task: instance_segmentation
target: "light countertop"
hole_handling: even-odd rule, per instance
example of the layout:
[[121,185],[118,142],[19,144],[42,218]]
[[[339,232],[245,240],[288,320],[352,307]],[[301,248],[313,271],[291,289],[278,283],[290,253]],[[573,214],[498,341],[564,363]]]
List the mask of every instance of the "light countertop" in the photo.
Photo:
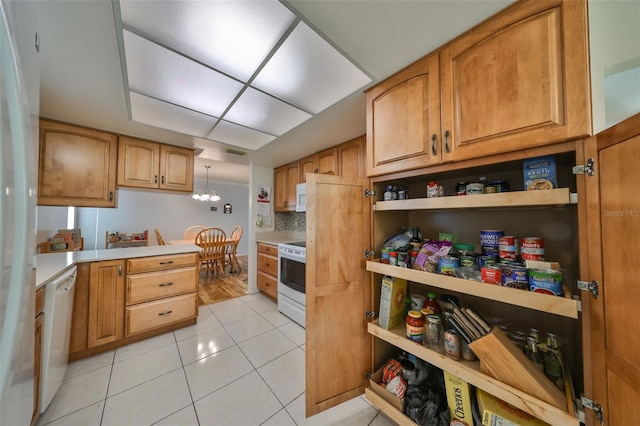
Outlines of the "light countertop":
[[256,242],[276,245],[280,243],[289,243],[294,242],[305,241],[305,232],[300,232],[278,231],[276,232],[264,232],[255,234]]
[[201,251],[201,248],[195,245],[187,244],[180,245],[170,245],[120,248],[104,250],[91,250],[56,253],[38,254],[35,261],[36,269],[36,289],[45,284],[52,279],[56,277],[75,264],[89,262],[142,257],[167,255],[189,253]]

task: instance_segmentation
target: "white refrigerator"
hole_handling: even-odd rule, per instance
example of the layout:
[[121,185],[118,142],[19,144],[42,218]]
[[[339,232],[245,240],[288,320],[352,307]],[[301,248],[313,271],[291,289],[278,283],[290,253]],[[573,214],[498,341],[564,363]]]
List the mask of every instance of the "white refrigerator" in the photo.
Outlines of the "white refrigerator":
[[[0,0],[0,129],[1,154],[0,161],[0,396],[0,425],[29,425],[33,411],[35,276],[34,264],[35,252],[35,230],[36,164],[35,149],[37,141],[37,94],[39,83],[33,79],[33,52],[29,51],[21,58],[19,52],[24,52],[24,29],[33,29],[33,22],[25,14],[25,7],[18,2]],[[29,102],[36,91],[36,104],[29,110]],[[30,78],[31,86],[24,79],[25,74]]]

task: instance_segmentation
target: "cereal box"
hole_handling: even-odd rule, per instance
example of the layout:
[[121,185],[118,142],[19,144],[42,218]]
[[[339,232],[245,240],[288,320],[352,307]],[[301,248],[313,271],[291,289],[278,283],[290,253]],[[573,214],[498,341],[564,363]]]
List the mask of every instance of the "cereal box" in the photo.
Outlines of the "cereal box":
[[399,278],[384,276],[382,280],[380,301],[379,318],[379,326],[386,329],[390,329],[403,322],[405,318],[404,305],[407,288],[407,281]]
[[465,381],[446,371],[444,371],[444,376],[447,398],[447,402],[449,409],[451,419],[458,419],[468,425],[473,425],[471,398],[470,397],[470,385]]
[[525,412],[479,389],[478,388],[476,393],[478,405],[482,418],[482,425],[492,426],[492,425],[515,426],[543,426],[547,424]]
[[554,156],[545,156],[523,160],[524,186],[525,190],[540,190],[557,188],[557,180],[555,159]]

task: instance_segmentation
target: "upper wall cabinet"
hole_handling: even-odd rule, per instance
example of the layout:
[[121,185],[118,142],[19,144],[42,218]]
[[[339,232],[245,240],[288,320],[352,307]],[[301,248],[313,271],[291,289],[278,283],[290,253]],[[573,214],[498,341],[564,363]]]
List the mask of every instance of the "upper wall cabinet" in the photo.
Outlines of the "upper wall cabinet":
[[[586,1],[535,0],[518,3],[464,34],[433,54],[417,62],[371,89],[367,93],[367,173],[371,176],[429,166],[441,162],[459,161],[550,144],[589,135],[591,130]],[[433,70],[438,58],[439,54],[440,80]]]
[[193,174],[194,152],[190,149],[182,148],[125,136],[121,136],[118,145],[118,186],[153,189],[162,189],[187,192],[193,191]]
[[304,158],[299,160],[300,174],[300,183],[306,183],[306,173],[312,173],[338,175],[338,151],[337,147],[333,147]]
[[341,144],[337,146],[338,152],[339,176],[352,177],[366,177],[365,162],[365,135],[361,136]]
[[280,167],[274,170],[274,196],[275,202],[274,207],[274,211],[278,212],[291,211],[295,211],[296,207],[296,186],[299,182],[299,178],[300,174],[299,169],[299,162],[296,161]]
[[40,136],[38,190],[38,205],[94,207],[116,207],[116,177],[117,135],[78,126],[42,119],[40,123]]

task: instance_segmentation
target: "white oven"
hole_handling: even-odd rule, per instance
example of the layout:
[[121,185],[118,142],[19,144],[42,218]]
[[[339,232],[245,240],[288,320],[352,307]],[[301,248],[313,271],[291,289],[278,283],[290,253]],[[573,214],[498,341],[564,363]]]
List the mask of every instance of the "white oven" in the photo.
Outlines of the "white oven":
[[278,310],[305,328],[305,308],[306,304],[305,285],[306,261],[306,253],[305,242],[295,242],[291,243],[282,243],[278,245]]

